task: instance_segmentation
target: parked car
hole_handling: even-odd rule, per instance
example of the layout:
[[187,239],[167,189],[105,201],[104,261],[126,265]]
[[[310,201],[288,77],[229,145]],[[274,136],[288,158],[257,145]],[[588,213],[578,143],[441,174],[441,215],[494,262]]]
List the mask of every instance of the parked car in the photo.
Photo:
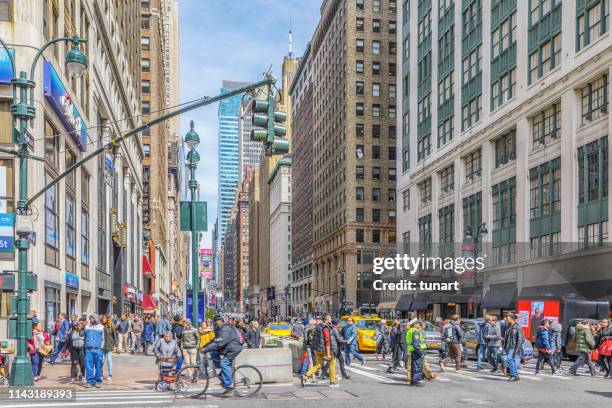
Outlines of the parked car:
[[278,337],[290,337],[292,328],[291,325],[285,322],[271,322],[265,327],[264,332],[271,335]]
[[381,319],[377,317],[348,316],[347,316],[342,316],[340,320],[345,321],[348,317],[352,318],[357,328],[357,344],[359,352],[370,351],[375,351],[376,349],[375,335],[376,331],[380,326]]

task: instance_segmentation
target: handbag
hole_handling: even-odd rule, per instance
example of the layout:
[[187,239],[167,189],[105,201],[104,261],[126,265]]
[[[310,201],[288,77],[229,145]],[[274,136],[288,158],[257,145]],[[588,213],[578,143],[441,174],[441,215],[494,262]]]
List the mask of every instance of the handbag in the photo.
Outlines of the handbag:
[[608,357],[612,356],[612,339],[608,338],[606,338],[599,347],[598,351],[600,355]]
[[598,361],[599,359],[599,351],[597,349],[596,349],[591,350],[590,358],[591,356],[591,361]]
[[46,356],[53,350],[53,346],[50,344],[44,344],[38,351],[42,356]]

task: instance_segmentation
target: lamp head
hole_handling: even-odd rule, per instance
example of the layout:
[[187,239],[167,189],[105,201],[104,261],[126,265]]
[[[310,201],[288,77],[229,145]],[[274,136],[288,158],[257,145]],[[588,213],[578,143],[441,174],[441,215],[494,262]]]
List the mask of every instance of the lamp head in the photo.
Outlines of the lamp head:
[[187,157],[186,158],[188,163],[191,164],[196,164],[200,161],[200,157],[198,152],[195,150],[191,150],[187,153]]
[[192,150],[196,149],[200,142],[200,140],[199,136],[196,131],[195,133],[194,127],[194,123],[192,120],[190,123],[190,130],[185,137],[185,142],[190,149]]
[[72,47],[66,56],[66,65],[69,72],[77,78],[80,78],[86,70],[88,65],[87,57],[84,55],[79,46],[82,41],[77,35],[71,40],[72,44]]

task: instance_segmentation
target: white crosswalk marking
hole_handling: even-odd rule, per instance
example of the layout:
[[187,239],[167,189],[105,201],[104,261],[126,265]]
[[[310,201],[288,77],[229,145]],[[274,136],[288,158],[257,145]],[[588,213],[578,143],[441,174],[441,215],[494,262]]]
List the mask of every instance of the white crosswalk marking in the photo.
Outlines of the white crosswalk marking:
[[104,391],[76,391],[76,398],[69,400],[60,400],[56,401],[50,400],[22,400],[10,399],[6,396],[0,397],[0,405],[4,408],[33,407],[75,407],[92,406],[104,404],[106,406],[136,406],[140,403],[149,406],[162,406],[171,404],[175,399],[176,395],[172,392],[158,392],[151,390],[108,390]]

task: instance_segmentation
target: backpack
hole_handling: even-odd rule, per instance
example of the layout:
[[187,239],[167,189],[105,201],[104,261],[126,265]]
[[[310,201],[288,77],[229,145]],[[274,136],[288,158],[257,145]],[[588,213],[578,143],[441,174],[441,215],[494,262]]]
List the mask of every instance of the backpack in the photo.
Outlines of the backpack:
[[446,342],[451,342],[453,339],[454,329],[452,325],[450,324],[449,324],[443,327],[442,337],[442,340]]
[[315,349],[313,350],[321,352],[325,351],[325,344],[323,336],[323,330],[321,325],[317,325],[312,331],[312,338],[310,342],[311,346]]

